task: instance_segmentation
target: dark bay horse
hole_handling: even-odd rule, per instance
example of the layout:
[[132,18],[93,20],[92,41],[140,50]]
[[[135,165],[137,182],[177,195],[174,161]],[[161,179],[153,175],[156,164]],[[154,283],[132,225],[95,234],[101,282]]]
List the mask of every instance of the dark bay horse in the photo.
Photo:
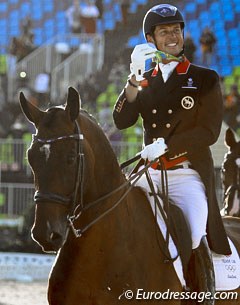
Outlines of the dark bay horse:
[[[37,132],[28,151],[28,160],[33,172],[36,191],[35,195],[36,207],[34,224],[32,230],[32,236],[42,247],[45,252],[59,252],[49,278],[48,299],[50,305],[91,305],[140,304],[167,304],[172,305],[185,304],[178,296],[165,299],[151,298],[137,299],[136,291],[154,292],[163,293],[169,291],[177,293],[184,291],[172,263],[167,260],[162,247],[164,241],[160,231],[156,229],[156,224],[151,208],[145,195],[139,188],[131,186],[122,173],[112,148],[103,132],[94,119],[80,108],[80,100],[77,92],[74,88],[69,88],[66,106],[49,108],[46,112],[37,108],[27,101],[21,92],[20,97],[20,103],[23,111],[29,120],[35,124]],[[232,222],[230,218],[227,223],[230,236],[232,229]],[[234,301],[222,301],[221,304],[239,304]],[[233,227],[240,233],[240,222]]]
[[240,217],[240,142],[236,140],[233,132],[229,127],[225,134],[225,143],[228,148],[228,152],[225,155],[224,160],[222,166],[222,180],[224,192],[224,207],[222,211],[222,215],[227,215]]
[[[34,122],[38,131],[36,137],[28,151],[28,159],[34,174],[36,191],[35,198],[37,202],[35,221],[32,231],[33,238],[41,245],[44,251],[57,251],[61,248],[55,265],[50,275],[48,295],[50,305],[94,305],[126,304],[130,303],[124,296],[119,300],[119,296],[125,291],[135,291],[139,288],[149,291],[182,291],[182,287],[172,264],[167,264],[158,244],[158,239],[162,238],[159,233],[156,237],[156,229],[153,214],[145,196],[139,189],[135,188],[126,196],[118,206],[86,230],[80,238],[76,238],[69,229],[68,215],[74,213],[74,207],[70,205],[73,197],[77,197],[76,202],[80,203],[77,213],[82,209],[84,210],[74,223],[75,228],[83,229],[114,206],[117,201],[129,191],[128,183],[124,188],[97,204],[87,208],[89,204],[127,182],[121,171],[114,153],[106,137],[96,122],[84,112],[79,110],[79,95],[75,90],[70,88],[66,108],[54,108],[43,112],[31,105],[22,94],[20,98],[22,109],[30,121]],[[180,300],[171,300],[169,304],[180,304]],[[150,304],[160,304],[156,301]]]

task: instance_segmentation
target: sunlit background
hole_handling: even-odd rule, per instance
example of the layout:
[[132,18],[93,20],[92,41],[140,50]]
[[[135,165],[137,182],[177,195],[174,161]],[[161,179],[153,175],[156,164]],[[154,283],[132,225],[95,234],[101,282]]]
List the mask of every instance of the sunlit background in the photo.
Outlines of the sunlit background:
[[[132,157],[141,149],[142,141],[141,122],[136,126],[120,133],[114,126],[112,119],[112,110],[118,96],[125,84],[129,71],[130,55],[134,46],[144,42],[142,31],[142,20],[147,10],[155,4],[165,3],[162,1],[139,0],[125,1],[110,0],[96,1],[79,1],[82,12],[79,29],[74,30],[69,11],[73,1],[45,0],[12,0],[4,1],[0,0],[0,170],[0,222],[1,228],[0,251],[40,252],[31,240],[29,230],[33,217],[30,211],[33,204],[33,185],[32,175],[25,157],[26,150],[29,145],[34,128],[21,114],[18,102],[18,94],[22,90],[29,100],[40,108],[45,109],[50,105],[58,105],[64,103],[68,86],[75,86],[80,92],[83,107],[96,117],[110,141],[120,162]],[[185,35],[185,51],[195,64],[204,65],[217,71],[220,77],[224,99],[224,125],[219,141],[213,148],[216,169],[217,187],[220,204],[222,199],[222,192],[219,171],[226,149],[223,138],[227,126],[233,127],[236,134],[240,134],[240,98],[238,92],[240,88],[240,0],[186,0],[167,2],[177,6],[182,12],[186,20]],[[201,36],[207,27],[215,37],[211,55],[204,59],[200,42]]]

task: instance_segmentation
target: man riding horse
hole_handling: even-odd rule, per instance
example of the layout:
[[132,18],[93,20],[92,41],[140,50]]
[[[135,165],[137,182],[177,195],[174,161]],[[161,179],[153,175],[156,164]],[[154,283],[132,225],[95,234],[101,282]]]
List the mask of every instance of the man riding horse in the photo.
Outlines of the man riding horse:
[[[126,85],[118,98],[114,110],[113,115],[116,126],[120,129],[127,128],[135,124],[140,114],[143,120],[145,147],[140,155],[147,161],[158,160],[148,171],[154,184],[160,191],[162,181],[161,170],[166,168],[168,176],[168,191],[170,199],[182,210],[191,231],[192,243],[192,254],[189,264],[189,271],[200,277],[200,271],[205,273],[205,284],[203,288],[197,283],[190,288],[196,291],[209,291],[214,294],[215,286],[214,273],[210,249],[219,254],[230,255],[231,252],[220,214],[215,192],[214,171],[213,161],[209,147],[217,141],[220,132],[223,112],[222,107],[223,103],[218,75],[215,71],[191,64],[184,55],[184,29],[185,23],[182,15],[176,7],[168,4],[161,4],[155,6],[147,12],[143,21],[143,30],[147,43],[142,45],[137,45],[133,51],[131,58],[131,72]],[[146,71],[145,62],[153,56],[156,63],[156,67]],[[213,304],[215,300],[209,300],[207,304]]]

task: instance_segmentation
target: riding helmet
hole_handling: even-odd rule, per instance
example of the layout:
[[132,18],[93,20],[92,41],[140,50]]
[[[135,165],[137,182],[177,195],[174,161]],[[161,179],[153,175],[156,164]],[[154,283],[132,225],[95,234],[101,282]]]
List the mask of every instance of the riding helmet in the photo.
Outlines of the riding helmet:
[[145,16],[143,22],[143,32],[145,36],[145,38],[147,34],[151,34],[153,31],[155,26],[162,24],[165,24],[180,23],[180,24],[183,30],[185,24],[184,21],[182,14],[180,12],[177,7],[167,4],[161,4],[155,6],[148,11]]

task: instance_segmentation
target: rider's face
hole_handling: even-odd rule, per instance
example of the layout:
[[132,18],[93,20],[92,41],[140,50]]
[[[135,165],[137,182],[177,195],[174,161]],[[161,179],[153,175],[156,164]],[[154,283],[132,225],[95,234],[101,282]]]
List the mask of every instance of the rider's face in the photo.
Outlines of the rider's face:
[[184,42],[183,35],[183,31],[182,31],[180,23],[173,23],[175,24],[157,25],[155,28],[153,36],[148,35],[148,42],[153,42],[156,46],[158,50],[168,53],[172,55],[176,56],[182,51]]

